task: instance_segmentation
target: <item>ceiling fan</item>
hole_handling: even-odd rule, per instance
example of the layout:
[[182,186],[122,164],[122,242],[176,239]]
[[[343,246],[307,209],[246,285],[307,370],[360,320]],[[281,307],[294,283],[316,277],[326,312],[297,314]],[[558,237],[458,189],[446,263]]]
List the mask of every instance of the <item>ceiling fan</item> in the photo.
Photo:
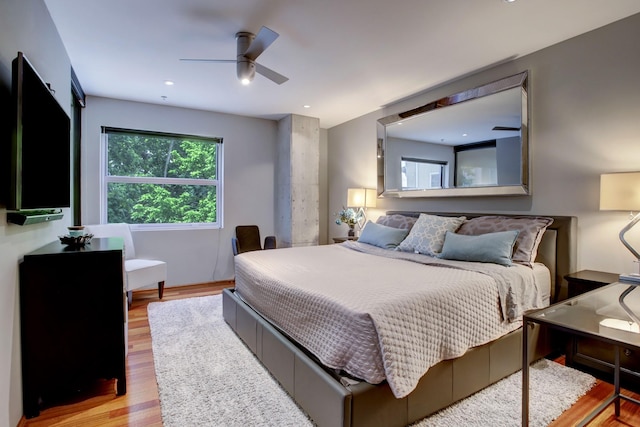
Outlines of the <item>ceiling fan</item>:
[[237,47],[237,55],[236,59],[198,59],[182,58],[180,61],[220,63],[236,63],[237,67],[237,77],[244,85],[248,85],[253,79],[256,72],[262,75],[280,85],[290,79],[256,62],[256,58],[266,50],[280,35],[274,31],[264,26],[260,30],[257,35],[249,32],[240,32],[236,33]]

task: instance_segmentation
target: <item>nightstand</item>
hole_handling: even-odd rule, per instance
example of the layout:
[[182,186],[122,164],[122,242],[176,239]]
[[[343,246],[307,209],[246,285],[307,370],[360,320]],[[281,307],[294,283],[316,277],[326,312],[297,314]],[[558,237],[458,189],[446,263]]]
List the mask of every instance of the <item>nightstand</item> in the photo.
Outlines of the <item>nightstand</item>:
[[619,275],[617,274],[591,270],[583,270],[578,272],[569,274],[564,277],[567,281],[568,285],[568,297],[570,298],[618,281]]
[[336,243],[341,243],[347,240],[357,241],[358,239],[358,237],[334,237],[332,238],[335,244]]
[[[576,297],[568,301],[563,301],[542,309],[529,311],[523,315],[522,351],[523,361],[522,382],[523,386],[522,415],[522,425],[528,425],[529,375],[530,352],[528,346],[529,341],[527,333],[535,323],[553,331],[558,331],[575,340],[578,344],[578,352],[572,361],[567,354],[567,365],[577,367],[581,370],[594,373],[605,381],[614,383],[614,394],[586,417],[579,425],[586,425],[609,404],[615,402],[615,413],[617,417],[620,413],[620,402],[627,399],[639,404],[638,400],[630,399],[622,394],[620,386],[638,385],[640,375],[638,370],[640,363],[640,341],[635,333],[603,325],[604,320],[612,320],[607,313],[616,313],[610,307],[618,305],[618,297],[629,288],[629,284],[615,282],[608,285]],[[574,366],[569,362],[577,362],[581,359],[580,366]],[[625,320],[624,315],[618,320]],[[591,354],[582,351],[587,349]]]
[[[590,336],[569,334],[565,336],[566,341],[566,365],[570,366],[590,373],[606,381],[610,381],[615,361],[615,345],[610,342],[603,341]],[[577,296],[581,299],[592,297],[579,295],[607,286],[611,283],[618,282],[619,275],[611,273],[589,270],[584,270],[564,276],[568,283],[568,294],[570,298]],[[640,372],[640,354],[637,349],[626,346],[620,346],[620,364],[622,368],[621,377],[622,385],[635,391],[640,391],[640,377],[629,372]],[[616,303],[615,299],[612,303]]]

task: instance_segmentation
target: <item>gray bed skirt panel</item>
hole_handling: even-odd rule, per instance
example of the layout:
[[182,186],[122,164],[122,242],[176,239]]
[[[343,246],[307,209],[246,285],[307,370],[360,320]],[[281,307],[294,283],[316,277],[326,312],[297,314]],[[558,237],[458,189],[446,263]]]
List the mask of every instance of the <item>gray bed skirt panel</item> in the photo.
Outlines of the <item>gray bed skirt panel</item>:
[[232,289],[224,289],[223,294],[223,316],[225,320],[287,392],[318,426],[350,426],[352,393],[328,373],[314,362],[303,352],[239,298],[235,294]]
[[[420,381],[416,389],[407,397],[400,399],[395,398],[386,382],[379,385],[373,385],[363,382],[350,385],[345,385],[317,363],[238,297],[232,289],[224,289],[223,294],[223,315],[225,320],[287,392],[318,426],[339,427],[406,426],[480,390],[493,383],[519,370],[521,366],[521,329],[517,330],[493,342],[471,349],[460,358],[443,361],[432,367]],[[532,351],[531,360],[542,357],[550,352],[549,340],[546,333],[537,326],[529,335],[531,339],[529,347]]]

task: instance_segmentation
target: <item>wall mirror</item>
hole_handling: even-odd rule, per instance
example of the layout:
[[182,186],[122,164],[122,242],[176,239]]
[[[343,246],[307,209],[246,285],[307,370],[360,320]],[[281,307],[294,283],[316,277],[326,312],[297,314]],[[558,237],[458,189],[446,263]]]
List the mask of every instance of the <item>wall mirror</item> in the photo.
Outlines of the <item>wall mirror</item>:
[[529,195],[529,165],[527,71],[509,77],[439,99],[414,109],[382,118],[378,122],[377,156],[378,160],[378,193],[384,197],[431,197]]

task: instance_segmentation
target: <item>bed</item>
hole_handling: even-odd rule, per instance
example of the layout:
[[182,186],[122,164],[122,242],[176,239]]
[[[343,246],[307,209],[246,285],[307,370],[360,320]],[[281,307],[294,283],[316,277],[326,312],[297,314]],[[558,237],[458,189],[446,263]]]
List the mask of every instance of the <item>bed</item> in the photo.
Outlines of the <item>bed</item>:
[[[265,251],[236,257],[236,288],[223,291],[223,315],[229,325],[316,424],[322,426],[405,426],[465,397],[518,370],[521,363],[521,315],[524,310],[540,307],[563,297],[562,277],[575,269],[575,217],[557,217],[540,232],[535,262],[525,267],[516,263],[507,268],[501,265],[429,257],[409,251],[390,250],[359,242],[348,242],[338,245]],[[539,217],[475,214],[421,214],[417,212],[387,212],[384,218],[410,219],[407,230],[427,217],[453,224],[459,220],[466,228],[455,226],[459,234],[480,235],[486,218],[529,223]],[[533,357],[539,357],[549,352],[549,340],[543,330],[531,333]],[[518,286],[527,290],[538,286],[540,292],[523,297],[513,289]],[[419,227],[413,227],[401,244],[405,244]],[[441,253],[450,253],[447,239]],[[516,251],[526,244],[516,243]],[[450,320],[446,313],[456,314]],[[472,223],[481,227],[474,231]]]

